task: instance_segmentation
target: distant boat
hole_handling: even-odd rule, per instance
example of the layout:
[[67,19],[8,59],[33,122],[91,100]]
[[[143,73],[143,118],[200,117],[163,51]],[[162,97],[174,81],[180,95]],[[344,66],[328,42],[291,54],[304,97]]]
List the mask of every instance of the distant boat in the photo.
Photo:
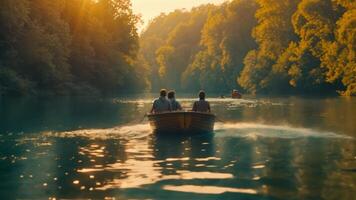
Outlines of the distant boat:
[[206,133],[213,132],[216,115],[209,113],[196,112],[190,111],[179,111],[177,112],[170,112],[154,114],[147,114],[152,129],[155,133],[170,134],[187,134]]
[[231,97],[234,99],[241,99],[242,97],[241,92],[240,94],[237,90],[233,90],[231,94]]

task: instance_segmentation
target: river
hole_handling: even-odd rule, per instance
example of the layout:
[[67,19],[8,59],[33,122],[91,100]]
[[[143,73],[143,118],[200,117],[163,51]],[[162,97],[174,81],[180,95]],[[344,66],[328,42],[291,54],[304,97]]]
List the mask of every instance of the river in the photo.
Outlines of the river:
[[[356,189],[356,98],[336,97],[248,97],[238,100],[214,98],[208,98],[213,111],[218,117],[214,133],[189,137],[185,136],[159,137],[151,133],[150,127],[144,115],[150,108],[153,96],[146,95],[139,98],[134,96],[115,98],[74,97],[42,98],[0,98],[0,199],[79,199],[245,199],[331,199],[346,200],[355,199]],[[178,99],[186,109],[190,108],[195,99],[189,94]]]

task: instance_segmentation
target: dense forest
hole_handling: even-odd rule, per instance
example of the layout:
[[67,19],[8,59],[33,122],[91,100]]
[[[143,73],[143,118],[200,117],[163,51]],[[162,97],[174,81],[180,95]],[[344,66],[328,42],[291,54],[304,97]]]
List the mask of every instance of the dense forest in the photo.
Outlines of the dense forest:
[[100,0],[94,1],[86,0],[0,0],[0,94],[60,94],[64,95],[71,94],[114,94],[131,89],[147,88],[147,82],[144,78],[147,71],[138,61],[139,40],[136,28],[139,18],[132,13],[130,0]]
[[157,89],[163,86],[183,91],[195,91],[200,88],[213,92],[225,92],[235,88],[251,93],[268,94],[331,94],[356,95],[356,1],[350,0],[233,0],[218,6],[210,5],[205,5],[189,10],[179,10],[166,14],[162,14],[154,19],[145,30],[140,39],[141,48],[140,52],[150,70],[152,88]]
[[262,94],[329,94],[356,95],[356,0],[234,0],[218,5],[207,4],[188,10],[176,10],[170,13],[163,13],[152,20],[139,36],[137,27],[141,19],[133,13],[130,0],[0,0],[0,94],[58,94],[62,95],[85,94],[116,94],[146,90],[156,91],[162,87],[187,92],[195,92],[199,89],[222,93],[235,89],[242,90],[247,93]]

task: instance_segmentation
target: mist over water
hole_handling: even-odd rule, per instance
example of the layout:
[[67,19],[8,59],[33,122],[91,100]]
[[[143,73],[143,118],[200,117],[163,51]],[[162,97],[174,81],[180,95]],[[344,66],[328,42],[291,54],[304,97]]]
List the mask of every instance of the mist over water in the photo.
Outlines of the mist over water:
[[[228,123],[216,122],[214,132],[214,136],[219,137],[258,137],[285,138],[289,139],[310,137],[321,138],[350,139],[354,139],[353,137],[345,135],[335,133],[331,132],[324,132],[316,130],[304,128],[298,128],[292,127],[285,125],[269,125],[254,123]],[[90,139],[112,139],[124,137],[129,138],[144,137],[151,134],[151,128],[149,123],[143,123],[137,124],[104,129],[87,129],[71,131],[57,132],[43,132],[43,135],[49,137],[61,137],[65,138],[80,137],[86,137]]]
[[[332,199],[352,199],[355,189],[356,149],[354,117],[355,99],[334,98],[248,98],[239,100],[212,98],[208,99],[218,119],[213,133],[191,136],[158,136],[153,134],[144,114],[150,109],[152,98],[134,98],[96,99],[75,98],[53,99],[2,99],[1,103],[0,146],[0,198],[28,198],[32,199],[55,198],[87,198],[150,199],[289,199]],[[181,98],[182,106],[188,109],[195,99],[191,98]]]
[[292,127],[285,125],[269,125],[253,123],[234,123],[236,124],[228,123],[218,123],[215,130],[216,136],[221,137],[264,137],[281,138],[285,138],[289,139],[298,138],[312,137],[317,138],[324,138],[347,139],[353,139],[353,137],[334,133],[332,132],[325,132],[311,129],[303,128],[298,128]]

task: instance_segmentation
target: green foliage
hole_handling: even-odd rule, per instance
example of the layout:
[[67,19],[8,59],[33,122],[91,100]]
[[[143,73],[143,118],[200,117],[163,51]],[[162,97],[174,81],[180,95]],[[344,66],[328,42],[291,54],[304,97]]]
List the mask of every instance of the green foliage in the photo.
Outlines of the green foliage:
[[[8,88],[17,89],[22,93],[31,92],[21,86],[22,80],[27,80],[32,83],[31,88],[35,91],[57,94],[82,93],[91,93],[99,91],[103,93],[117,93],[124,90],[129,90],[127,83],[131,83],[132,88],[137,87],[146,87],[147,81],[140,76],[146,76],[147,70],[144,66],[136,62],[139,46],[136,25],[139,19],[132,13],[130,0],[100,0],[96,1],[80,0],[57,0],[53,1],[43,0],[21,0],[17,1],[3,0],[0,4],[0,25],[1,29],[0,38],[0,62],[1,66],[12,66],[11,69],[0,67],[3,71],[2,82]],[[9,87],[9,80],[13,80],[14,87]]]
[[256,13],[258,24],[254,30],[253,34],[259,46],[256,50],[250,52],[245,59],[245,65],[239,79],[240,86],[253,93],[335,93],[336,90],[345,90],[340,93],[347,95],[355,95],[355,37],[355,3],[350,3],[350,1],[316,0],[306,0],[300,1],[292,0],[284,1],[280,0],[271,2],[270,0],[258,0],[260,7]]
[[[159,72],[161,67],[163,63],[159,64],[156,54],[158,49],[159,49],[163,46],[166,46],[169,35],[175,28],[177,26],[182,23],[186,22],[190,17],[189,13],[182,10],[177,10],[168,14],[162,14],[151,21],[147,29],[141,34],[140,39],[140,54],[143,59],[143,62],[148,66],[149,74],[149,81],[151,82],[151,86],[153,90],[159,89],[162,85],[163,80],[161,80]],[[160,58],[162,63],[164,58]]]
[[[259,0],[252,1],[243,0],[237,0],[207,9],[203,7],[196,8],[189,12],[183,11],[176,11],[167,15],[162,15],[155,19],[143,34],[142,43],[149,48],[143,48],[141,52],[146,60],[151,71],[151,78],[155,84],[154,90],[160,87],[167,87],[189,91],[200,89],[217,92],[228,91],[233,88],[241,88],[251,93],[302,94],[300,93],[318,94],[325,93],[334,95],[337,91],[344,95],[355,95],[356,91],[355,56],[356,6],[355,2],[348,0]],[[147,39],[147,35],[153,36]]]
[[0,0],[0,93],[5,94],[51,93],[56,94],[100,93],[111,94],[148,89],[156,90],[162,87],[191,92],[201,89],[217,92],[229,91],[234,88],[241,89],[251,93],[339,93],[345,95],[356,95],[356,3],[352,0],[233,0],[220,5],[203,5],[189,10],[176,10],[167,14],[162,14],[151,21],[139,38],[135,25],[141,20],[132,13],[130,0]]
[[[256,47],[256,44],[251,36],[251,32],[256,23],[254,16],[257,6],[255,2],[241,0],[239,1],[233,1],[229,4],[225,4],[216,12],[210,15],[206,23],[202,32],[202,39],[201,44],[203,48],[202,52],[205,52],[207,62],[207,66],[204,70],[200,70],[203,79],[208,79],[204,81],[207,84],[200,84],[201,88],[217,92],[228,91],[231,89],[240,87],[236,83],[236,78],[240,73],[243,67],[243,60],[248,51]],[[198,68],[194,62],[191,66],[192,67]],[[212,87],[208,84],[213,82],[215,83]],[[214,74],[216,75],[214,79]]]
[[31,90],[32,83],[22,78],[14,71],[10,69],[4,68],[0,68],[0,95],[3,94],[21,95]]
[[342,14],[336,23],[334,31],[334,40],[329,41],[325,43],[324,48],[325,54],[321,58],[323,64],[327,69],[327,73],[326,77],[328,82],[336,83],[341,82],[345,88],[341,92],[342,94],[347,96],[356,95],[356,29],[356,4],[349,1],[344,0],[340,0],[336,2],[343,7],[340,9],[344,12]]
[[[176,11],[164,16],[161,15],[152,22],[143,34],[141,41],[141,45],[151,42],[154,47],[142,49],[142,53],[150,67],[153,81],[157,85],[152,88],[157,89],[160,87],[167,87],[187,91],[196,91],[196,89],[203,88],[209,91],[225,91],[239,86],[236,83],[236,77],[243,68],[243,59],[247,52],[257,45],[251,36],[251,32],[256,23],[254,16],[257,6],[254,1],[244,0],[237,0],[220,6],[206,5],[195,8],[188,12],[184,11]],[[156,27],[162,27],[169,20],[177,23],[170,23],[169,27],[172,27],[168,34],[162,35],[160,30]],[[171,20],[176,16],[177,21]],[[159,77],[160,81],[154,81]],[[151,53],[155,49],[155,54]]]
[[200,49],[199,45],[201,38],[201,31],[208,17],[209,12],[215,8],[214,6],[210,5],[205,5],[194,9],[190,12],[187,19],[177,24],[169,33],[160,47],[156,51],[155,57],[158,68],[158,72],[160,79],[160,84],[164,85],[170,88],[174,88],[177,90],[182,90],[181,79],[183,73],[187,68],[189,64],[193,61],[195,55],[198,51]]
[[[298,0],[257,0],[257,2],[260,6],[256,12],[256,17],[258,21],[258,25],[253,29],[253,35],[258,44],[258,48],[250,53],[248,55],[245,59],[245,66],[239,77],[238,82],[243,88],[252,93],[266,93],[278,91],[284,92],[285,84],[281,84],[286,77],[280,76],[276,76],[273,72],[273,67],[278,61],[279,57],[289,45],[289,43],[297,38],[295,34],[290,20],[297,7]],[[275,88],[281,86],[281,88]]]

